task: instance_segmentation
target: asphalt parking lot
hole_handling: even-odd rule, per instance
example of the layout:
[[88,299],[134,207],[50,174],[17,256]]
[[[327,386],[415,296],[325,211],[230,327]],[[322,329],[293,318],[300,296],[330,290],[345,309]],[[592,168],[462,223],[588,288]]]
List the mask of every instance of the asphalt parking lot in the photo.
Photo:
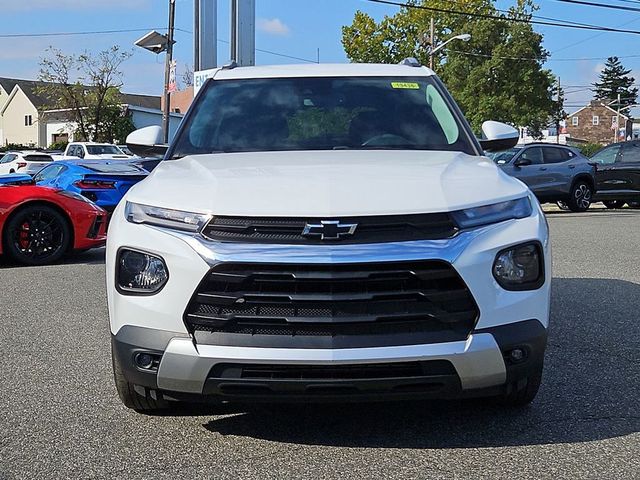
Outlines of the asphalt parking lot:
[[640,479],[640,211],[599,211],[582,214],[557,213],[550,215],[554,253],[552,329],[541,393],[529,408],[519,411],[507,411],[478,402],[266,407],[246,409],[238,405],[191,411],[183,416],[144,416],[124,408],[117,398],[112,379],[103,268],[104,250],[89,252],[55,266],[35,268],[17,267],[0,262],[0,479],[91,478],[411,478],[456,479],[505,478]]

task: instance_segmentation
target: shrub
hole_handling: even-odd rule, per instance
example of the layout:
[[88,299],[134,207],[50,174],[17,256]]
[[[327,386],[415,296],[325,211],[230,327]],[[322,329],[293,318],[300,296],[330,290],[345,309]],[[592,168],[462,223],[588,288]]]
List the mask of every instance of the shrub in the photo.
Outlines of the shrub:
[[604,145],[596,143],[588,143],[583,145],[577,146],[580,150],[583,155],[587,157],[590,157],[604,146]]

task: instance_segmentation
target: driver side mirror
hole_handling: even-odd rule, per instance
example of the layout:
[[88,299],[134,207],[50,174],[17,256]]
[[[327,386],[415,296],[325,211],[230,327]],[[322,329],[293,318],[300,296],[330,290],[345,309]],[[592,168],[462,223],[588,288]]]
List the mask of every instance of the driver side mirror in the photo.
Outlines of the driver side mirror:
[[530,159],[526,158],[519,158],[514,164],[514,166],[517,167],[527,166],[532,164],[532,162]]
[[480,139],[480,143],[483,149],[488,152],[492,152],[510,149],[516,145],[520,137],[518,130],[504,123],[493,121],[485,121],[482,126],[482,138]]
[[140,129],[133,132],[127,137],[126,142],[127,147],[136,155],[143,157],[163,157],[168,149],[168,145],[163,143],[163,132],[162,127],[156,126],[149,126]]

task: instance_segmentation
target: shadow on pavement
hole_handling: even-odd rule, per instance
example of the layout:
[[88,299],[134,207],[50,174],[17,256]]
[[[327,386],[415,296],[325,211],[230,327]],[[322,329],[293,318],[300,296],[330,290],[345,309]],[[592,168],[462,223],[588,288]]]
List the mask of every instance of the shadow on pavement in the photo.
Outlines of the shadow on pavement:
[[[97,248],[82,252],[76,252],[66,255],[59,261],[50,265],[45,265],[44,267],[48,266],[71,265],[83,265],[104,264],[105,260],[105,248]],[[41,267],[33,267],[22,265],[11,260],[6,256],[0,254],[0,269],[7,268],[43,268]]]
[[[469,448],[587,442],[640,432],[640,356],[637,341],[640,335],[640,285],[620,280],[555,278],[553,282],[552,325],[544,378],[540,393],[532,405],[521,410],[508,410],[482,401],[315,405],[287,405],[244,408],[239,405],[207,412],[216,417],[204,425],[207,430],[225,435],[235,435],[288,443],[334,446],[395,448]],[[191,412],[206,415],[205,410]]]

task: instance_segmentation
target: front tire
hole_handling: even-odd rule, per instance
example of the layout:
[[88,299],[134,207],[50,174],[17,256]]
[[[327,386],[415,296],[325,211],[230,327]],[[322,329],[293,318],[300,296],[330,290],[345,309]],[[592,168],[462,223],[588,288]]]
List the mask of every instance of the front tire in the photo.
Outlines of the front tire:
[[625,201],[617,200],[612,200],[610,201],[603,201],[603,203],[607,209],[619,209],[623,208],[626,202]]
[[593,189],[589,184],[583,181],[578,181],[573,186],[571,190],[571,194],[567,202],[569,209],[573,212],[583,212],[589,209],[593,195]]
[[112,348],[112,360],[114,379],[119,398],[126,407],[139,412],[144,412],[151,413],[169,409],[169,403],[163,398],[161,393],[144,387],[137,387],[146,393],[143,395],[136,391],[136,386],[125,379],[122,368]]
[[26,265],[37,266],[57,262],[69,249],[72,237],[70,226],[66,217],[55,208],[45,205],[31,205],[20,209],[12,215],[6,225],[3,240],[7,254],[15,261]]

